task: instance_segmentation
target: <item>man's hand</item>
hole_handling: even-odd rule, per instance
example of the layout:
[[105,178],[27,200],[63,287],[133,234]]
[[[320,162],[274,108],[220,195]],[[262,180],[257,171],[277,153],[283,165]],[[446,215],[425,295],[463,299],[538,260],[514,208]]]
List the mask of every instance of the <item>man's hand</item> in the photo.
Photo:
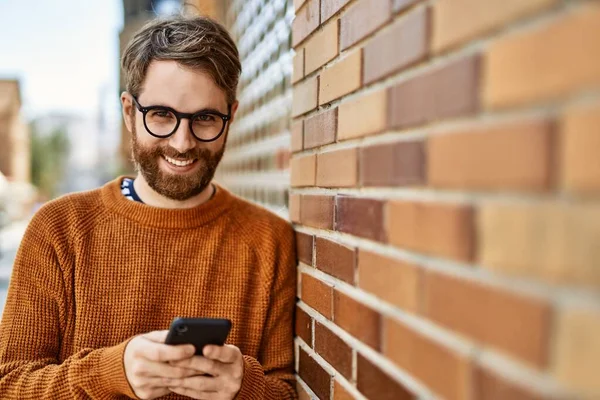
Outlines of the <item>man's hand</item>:
[[134,392],[141,399],[152,399],[169,394],[170,390],[164,379],[173,378],[184,378],[196,375],[198,371],[170,364],[170,362],[176,362],[189,361],[195,352],[194,345],[168,345],[164,344],[168,331],[155,331],[133,338],[127,345],[124,355],[124,364],[126,377]]
[[199,376],[164,379],[170,390],[175,393],[196,399],[217,400],[232,400],[240,390],[244,372],[244,363],[242,354],[238,347],[232,345],[216,346],[210,345],[203,349],[204,357],[198,356],[179,361],[171,362],[171,365],[182,368],[195,370],[197,374],[208,374],[208,376]]

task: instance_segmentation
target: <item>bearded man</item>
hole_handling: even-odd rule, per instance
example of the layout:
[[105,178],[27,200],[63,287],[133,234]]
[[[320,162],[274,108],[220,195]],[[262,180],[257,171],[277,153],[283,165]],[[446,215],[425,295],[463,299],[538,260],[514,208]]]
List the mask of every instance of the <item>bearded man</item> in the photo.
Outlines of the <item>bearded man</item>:
[[[137,171],[136,177],[121,177],[96,190],[68,195],[44,205],[31,220],[16,258],[0,329],[0,399],[115,399],[119,398],[274,399],[296,399],[293,369],[293,313],[296,287],[294,237],[291,225],[267,211],[241,199],[211,181],[224,151],[229,129],[238,108],[236,93],[241,68],[237,48],[224,27],[205,17],[174,17],[149,23],[132,40],[123,55],[122,66],[128,87],[121,97],[125,123],[132,136],[132,151]],[[198,356],[193,345],[165,345],[166,327],[177,316],[230,319],[233,326],[225,346],[206,346]]]

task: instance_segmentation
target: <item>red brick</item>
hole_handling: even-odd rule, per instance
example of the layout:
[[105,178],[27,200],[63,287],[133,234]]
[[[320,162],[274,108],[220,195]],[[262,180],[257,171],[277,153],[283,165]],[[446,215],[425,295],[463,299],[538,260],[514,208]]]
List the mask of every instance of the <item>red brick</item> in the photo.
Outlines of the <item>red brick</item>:
[[544,301],[515,294],[502,289],[433,272],[427,272],[425,282],[425,300],[424,315],[435,322],[483,343],[497,348],[540,368],[544,368],[548,361],[548,337],[550,333],[550,306]]
[[365,238],[381,242],[386,242],[387,236],[384,227],[383,215],[385,202],[379,200],[362,198],[356,198],[345,196],[338,196],[336,202],[337,206],[335,230]]
[[305,120],[305,125],[304,148],[308,149],[321,146],[335,142],[337,126],[337,107],[311,117]]
[[551,182],[551,148],[552,142],[551,133],[552,125],[546,120],[527,120],[477,128],[457,133],[432,136],[428,141],[428,178],[430,186],[448,188],[487,190],[514,190],[539,191],[549,189]]
[[356,261],[356,249],[321,238],[316,237],[316,257],[315,266],[324,272],[340,279],[350,284],[354,284],[354,277]]
[[357,185],[358,181],[358,148],[351,148],[318,154],[317,159],[317,171],[316,184],[320,187],[353,187]]
[[592,105],[583,105],[569,108],[563,115],[560,127],[559,163],[561,170],[560,179],[561,187],[570,192],[588,194],[600,192],[600,157],[598,157],[598,149],[600,149],[600,102]]
[[351,298],[336,290],[334,296],[334,322],[343,329],[372,348],[379,351],[381,347],[381,315],[374,310]]
[[372,253],[361,249],[358,255],[358,277],[359,287],[372,294],[408,312],[417,313],[419,309],[419,300],[421,281],[421,271],[417,266]]
[[290,172],[291,186],[293,187],[314,186],[316,182],[316,155],[310,155],[306,156],[294,157],[291,162],[291,174]]
[[427,254],[450,258],[461,261],[470,261],[474,259],[475,245],[475,226],[473,210],[469,206],[434,203],[402,201],[393,201],[388,203],[387,230],[390,243],[399,247]]
[[358,354],[357,365],[357,387],[359,391],[369,399],[386,400],[410,400],[417,398],[400,383],[396,381],[379,368],[374,365],[360,354]]
[[289,210],[290,220],[295,223],[299,223],[300,221],[300,214],[301,196],[296,194],[290,194],[289,197]]
[[302,224],[313,227],[323,229],[333,230],[334,218],[334,196],[315,196],[303,195],[301,202],[301,220]]
[[468,397],[469,390],[470,364],[467,358],[456,353],[436,342],[391,319],[385,319],[384,354],[402,369],[418,379],[444,399],[463,399]]
[[334,387],[333,400],[353,400],[356,398],[351,394],[336,380],[334,380]]
[[327,21],[330,17],[334,15],[351,0],[321,0],[321,22],[323,23]]
[[297,152],[303,150],[304,133],[304,129],[303,120],[292,122],[291,129],[291,148],[292,152]]
[[388,118],[388,125],[393,128],[404,128],[419,125],[437,119],[464,116],[475,113],[478,109],[479,60],[477,56],[468,56],[457,61],[452,62],[442,67],[410,79],[389,89]]
[[352,350],[349,345],[348,345],[332,332],[321,324],[315,322],[315,351],[347,379],[352,379]]
[[300,308],[296,305],[295,324],[295,334],[301,338],[306,343],[310,346],[312,346],[312,318],[305,312]]
[[292,111],[292,116],[295,117],[306,113],[316,108],[318,104],[318,96],[319,86],[318,77],[314,77],[312,78],[308,78],[294,86],[293,90]]
[[484,400],[502,400],[506,399],[515,400],[542,400],[547,397],[535,393],[504,378],[500,375],[495,373],[489,369],[478,365],[474,372],[474,398]]
[[296,12],[296,16],[292,23],[292,38],[293,46],[295,47],[299,44],[319,26],[320,22],[320,0],[309,0]]
[[344,50],[368,35],[374,32],[391,18],[391,10],[389,1],[358,0],[342,17],[341,20],[340,41],[342,50]]
[[307,274],[302,274],[301,281],[301,298],[304,302],[327,318],[332,320],[332,301],[333,291],[332,287]]
[[366,45],[364,52],[364,68],[363,75],[365,84],[371,83],[409,66],[425,58],[428,51],[427,22],[428,13],[424,7],[411,12],[408,16],[397,21],[390,28],[379,34]]
[[584,2],[588,3],[570,12],[563,12],[561,16],[550,23],[540,24],[533,29],[522,30],[516,34],[503,36],[487,48],[483,86],[484,90],[483,99],[486,106],[494,109],[518,106],[562,98],[570,94],[600,85],[600,54],[597,50],[600,33],[600,7],[597,2]]
[[313,249],[313,243],[314,237],[300,232],[296,232],[296,239],[297,253],[299,261],[308,265],[312,267]]
[[318,364],[318,362],[308,355],[304,349],[300,348],[299,373],[300,376],[320,399],[329,399],[330,397],[331,376]]
[[415,185],[424,183],[425,177],[425,159],[423,146],[423,142],[398,142],[391,144],[384,144],[361,148],[360,159],[360,181],[362,186],[394,186]]

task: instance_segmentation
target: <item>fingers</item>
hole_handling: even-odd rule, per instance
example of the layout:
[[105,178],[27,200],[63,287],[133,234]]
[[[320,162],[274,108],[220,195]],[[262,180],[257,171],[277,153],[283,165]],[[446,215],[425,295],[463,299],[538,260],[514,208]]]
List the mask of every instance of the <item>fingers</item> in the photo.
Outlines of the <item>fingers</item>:
[[145,340],[144,345],[137,346],[134,350],[134,355],[151,361],[160,362],[178,361],[192,357],[195,353],[195,349],[193,345],[168,345],[150,340]]
[[242,356],[240,350],[236,346],[225,344],[227,345],[221,346],[209,345],[204,347],[203,353],[206,358],[228,364],[235,363]]
[[149,361],[141,362],[134,370],[136,374],[146,377],[171,378],[185,378],[197,375],[199,374],[196,370],[175,366],[164,363]]
[[[179,379],[165,379],[164,382],[169,388],[170,390],[177,389],[191,390],[194,392],[218,392],[220,388],[219,386],[220,382],[219,380],[213,377],[197,376],[187,378]],[[182,393],[176,392],[180,394]]]
[[198,374],[207,374],[213,376],[218,376],[220,373],[220,363],[217,361],[208,359],[204,357],[200,356],[195,356],[188,359],[183,360],[179,361],[174,361],[169,364],[182,368],[194,370]]

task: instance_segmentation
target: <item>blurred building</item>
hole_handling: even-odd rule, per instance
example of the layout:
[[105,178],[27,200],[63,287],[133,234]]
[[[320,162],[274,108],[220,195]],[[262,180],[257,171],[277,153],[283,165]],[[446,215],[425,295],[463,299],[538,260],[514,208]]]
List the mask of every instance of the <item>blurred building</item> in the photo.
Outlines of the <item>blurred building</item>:
[[2,145],[0,148],[0,170],[9,180],[19,182],[30,182],[30,141],[28,128],[21,116],[21,106],[20,85],[18,80],[0,80],[0,142]]

